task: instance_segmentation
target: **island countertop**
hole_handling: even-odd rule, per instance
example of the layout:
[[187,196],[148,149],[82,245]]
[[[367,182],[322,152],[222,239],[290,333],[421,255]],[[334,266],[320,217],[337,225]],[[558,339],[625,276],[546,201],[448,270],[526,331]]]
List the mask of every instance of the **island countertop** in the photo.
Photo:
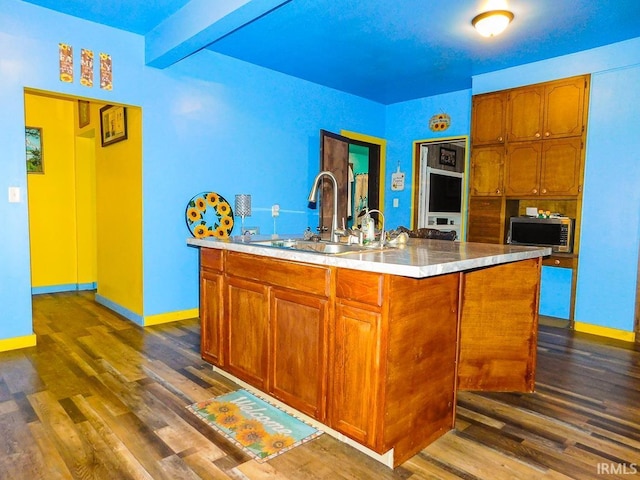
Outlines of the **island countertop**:
[[532,247],[422,239],[411,239],[404,245],[363,252],[332,254],[326,254],[272,246],[256,243],[281,240],[300,239],[300,235],[280,235],[276,237],[269,236],[233,237],[228,239],[202,238],[189,238],[186,243],[193,246],[232,251],[299,262],[417,278],[424,278],[443,274],[452,273],[550,255],[552,250],[547,247]]

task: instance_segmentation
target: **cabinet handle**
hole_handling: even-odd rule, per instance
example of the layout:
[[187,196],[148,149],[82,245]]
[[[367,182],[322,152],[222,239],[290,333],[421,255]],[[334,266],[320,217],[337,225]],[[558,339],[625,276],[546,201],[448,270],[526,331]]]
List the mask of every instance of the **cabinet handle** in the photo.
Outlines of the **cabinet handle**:
[[556,265],[560,265],[560,260],[556,259],[555,261],[554,259],[554,264]]
[[538,131],[535,135],[536,138],[540,138],[541,136],[541,135]]
[[499,189],[496,189],[495,193],[498,194],[502,193],[500,192],[502,191],[498,188]]

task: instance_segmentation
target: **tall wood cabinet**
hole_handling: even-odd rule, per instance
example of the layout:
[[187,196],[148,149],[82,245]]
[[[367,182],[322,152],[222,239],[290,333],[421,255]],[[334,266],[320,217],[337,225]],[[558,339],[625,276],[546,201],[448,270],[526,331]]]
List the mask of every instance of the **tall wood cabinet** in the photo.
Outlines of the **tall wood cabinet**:
[[[473,96],[472,108],[471,159],[467,240],[475,242],[506,243],[509,217],[524,215],[527,206],[557,212],[576,218],[575,239],[579,238],[584,170],[585,145],[590,77],[585,75],[539,84]],[[563,267],[572,266],[573,273],[570,315],[572,320],[575,294],[575,273],[579,246],[576,240],[573,255],[555,255],[546,265]]]

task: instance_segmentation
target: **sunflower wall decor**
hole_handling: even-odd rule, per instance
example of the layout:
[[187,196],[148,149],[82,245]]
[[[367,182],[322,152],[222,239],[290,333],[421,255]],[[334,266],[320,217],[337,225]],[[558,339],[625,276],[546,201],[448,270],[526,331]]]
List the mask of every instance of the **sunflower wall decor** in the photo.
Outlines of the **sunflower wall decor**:
[[186,223],[192,235],[197,238],[213,237],[218,238],[229,238],[234,225],[234,221],[233,212],[229,203],[220,195],[214,192],[203,192],[193,197],[188,203],[186,209]]

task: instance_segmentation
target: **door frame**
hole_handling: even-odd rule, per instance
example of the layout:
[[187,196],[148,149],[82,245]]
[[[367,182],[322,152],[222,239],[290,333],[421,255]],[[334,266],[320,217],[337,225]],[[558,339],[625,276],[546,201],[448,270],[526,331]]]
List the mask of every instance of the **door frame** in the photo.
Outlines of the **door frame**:
[[413,141],[412,150],[412,182],[410,224],[412,230],[418,227],[418,207],[420,192],[420,146],[423,144],[437,145],[454,143],[455,142],[464,142],[465,147],[464,158],[463,186],[462,191],[461,232],[459,240],[466,240],[468,205],[469,189],[470,151],[470,140],[469,135],[458,135],[460,136],[443,137],[423,139]]

